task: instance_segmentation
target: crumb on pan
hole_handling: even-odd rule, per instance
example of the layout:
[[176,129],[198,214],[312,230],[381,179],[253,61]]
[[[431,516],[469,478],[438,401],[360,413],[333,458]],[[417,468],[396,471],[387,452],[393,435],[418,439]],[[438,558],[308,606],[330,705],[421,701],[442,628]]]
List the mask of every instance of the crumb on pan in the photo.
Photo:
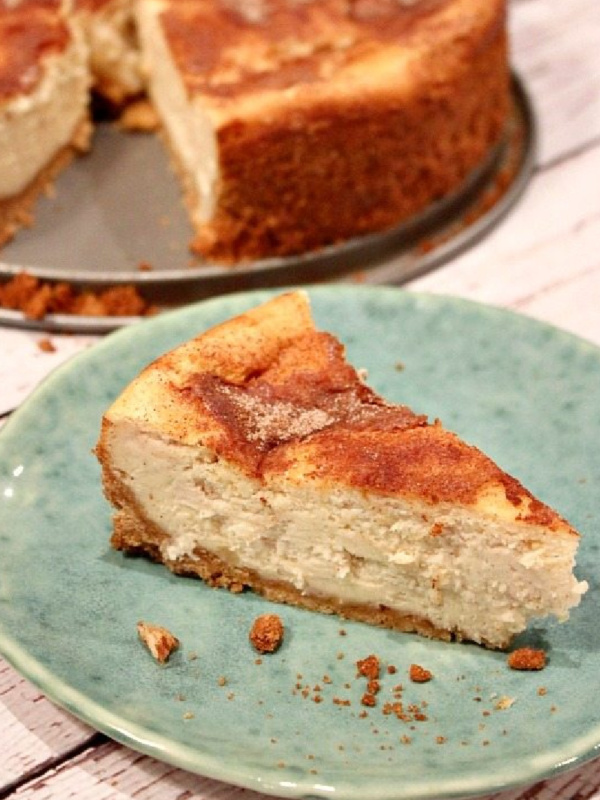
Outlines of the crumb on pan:
[[255,649],[260,652],[275,652],[280,646],[283,640],[284,634],[284,627],[281,618],[275,614],[265,614],[256,618],[252,626],[249,636],[251,642]]
[[539,649],[525,648],[521,648],[509,653],[507,660],[508,665],[511,669],[518,670],[542,670],[546,665],[546,655],[545,651]]
[[137,629],[139,637],[146,646],[154,658],[161,663],[165,663],[173,652],[179,647],[179,641],[167,628],[142,621],[137,622]]
[[44,281],[26,272],[20,272],[4,283],[0,283],[0,307],[21,312],[27,319],[40,320],[49,314],[67,314],[104,317],[119,316],[148,316],[156,313],[157,308],[147,302],[133,285],[122,285],[108,288],[100,291],[78,290],[68,282],[53,283]]

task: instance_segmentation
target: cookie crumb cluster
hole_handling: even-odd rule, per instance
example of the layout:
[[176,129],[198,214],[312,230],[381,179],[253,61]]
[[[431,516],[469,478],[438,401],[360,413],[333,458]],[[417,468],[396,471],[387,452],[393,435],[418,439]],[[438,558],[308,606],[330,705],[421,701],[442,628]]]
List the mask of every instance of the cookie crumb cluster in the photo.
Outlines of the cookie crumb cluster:
[[425,668],[420,665],[412,663],[409,669],[409,677],[412,682],[419,683],[425,683],[430,681],[434,677],[431,671]]
[[249,638],[253,646],[258,652],[265,653],[271,653],[276,651],[281,646],[284,636],[284,626],[280,617],[275,614],[265,614],[256,618],[250,631]]
[[178,649],[180,643],[177,637],[164,627],[142,621],[138,621],[137,626],[138,636],[145,645],[156,660],[161,663],[165,663],[173,652]]
[[157,308],[146,301],[132,284],[114,286],[95,292],[90,290],[80,291],[68,282],[54,283],[42,280],[26,272],[20,272],[4,283],[0,283],[0,308],[21,312],[27,319],[42,320],[47,314],[58,314],[105,317],[124,316],[148,316],[157,312]]
[[521,648],[512,652],[508,655],[507,662],[509,667],[514,670],[529,671],[543,670],[546,665],[546,655],[545,651],[539,649],[525,648]]

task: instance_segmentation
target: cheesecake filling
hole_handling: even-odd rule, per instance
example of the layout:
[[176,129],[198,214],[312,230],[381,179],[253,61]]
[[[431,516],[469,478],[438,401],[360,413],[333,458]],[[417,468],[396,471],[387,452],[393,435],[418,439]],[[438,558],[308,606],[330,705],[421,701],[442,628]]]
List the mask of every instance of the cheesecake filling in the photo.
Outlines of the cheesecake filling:
[[549,536],[543,527],[521,525],[444,503],[434,511],[426,503],[381,496],[367,498],[353,489],[322,490],[298,486],[283,477],[264,484],[221,462],[210,450],[176,444],[149,434],[142,434],[124,424],[113,440],[112,455],[120,476],[146,517],[168,535],[161,546],[163,559],[171,563],[194,554],[197,546],[214,554],[230,565],[249,568],[266,580],[287,582],[304,594],[338,598],[344,603],[377,607],[382,604],[400,613],[428,618],[434,625],[493,646],[502,646],[532,618],[552,614],[564,620],[570,607],[577,605],[587,585],[571,576],[577,542],[573,537]]
[[98,88],[117,102],[142,92],[144,88],[140,65],[140,55],[134,30],[134,25],[132,4],[127,0],[113,0],[102,7],[86,9],[82,2],[83,8],[80,12],[90,53],[90,65]]
[[78,31],[74,31],[72,39],[63,53],[49,55],[44,64],[43,76],[35,88],[30,92],[8,100],[0,107],[0,200],[10,198],[25,190],[57,152],[72,142],[76,129],[87,114],[88,96],[90,77],[87,65],[87,50]]
[[212,217],[216,203],[215,190],[218,177],[217,143],[213,122],[197,100],[190,97],[177,69],[161,26],[160,17],[160,5],[152,2],[139,3],[137,19],[139,35],[144,55],[142,67],[147,76],[149,94],[166,132],[186,183],[187,194],[193,206],[192,213],[196,224],[206,223]]

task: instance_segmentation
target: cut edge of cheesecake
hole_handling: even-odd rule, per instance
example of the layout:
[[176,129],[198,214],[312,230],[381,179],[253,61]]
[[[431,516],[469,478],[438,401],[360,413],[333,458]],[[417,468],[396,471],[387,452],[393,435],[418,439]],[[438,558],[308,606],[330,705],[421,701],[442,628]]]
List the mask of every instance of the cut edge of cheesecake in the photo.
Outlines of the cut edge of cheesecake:
[[566,521],[475,448],[447,430],[404,407],[391,405],[369,389],[344,357],[343,347],[332,335],[315,330],[306,294],[292,291],[211,329],[153,362],[125,390],[105,414],[96,453],[102,465],[105,494],[116,509],[112,545],[119,550],[147,555],[175,572],[199,576],[209,584],[241,592],[246,586],[271,600],[440,639],[469,640],[503,649],[532,619],[552,615],[564,620],[588,587],[572,575],[579,536]]
[[76,20],[70,17],[60,0],[53,3],[31,0],[4,9],[0,25],[0,50],[4,56],[1,66],[0,119],[0,246],[9,241],[19,228],[31,225],[35,206],[41,194],[49,194],[58,175],[78,155],[88,151],[92,132],[88,103],[88,91],[91,80],[87,62],[87,50],[82,32]]

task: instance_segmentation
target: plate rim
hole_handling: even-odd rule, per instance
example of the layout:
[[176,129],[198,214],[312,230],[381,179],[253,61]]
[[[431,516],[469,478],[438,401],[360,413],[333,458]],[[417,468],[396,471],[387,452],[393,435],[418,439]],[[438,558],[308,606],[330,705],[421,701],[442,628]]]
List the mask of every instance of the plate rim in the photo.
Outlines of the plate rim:
[[[296,782],[276,778],[276,769],[266,766],[260,775],[246,765],[232,765],[188,745],[147,729],[141,724],[118,715],[56,675],[6,631],[0,618],[0,653],[16,671],[36,686],[55,703],[96,730],[133,749],[199,775],[268,794],[290,798],[338,796],[346,800],[364,800],[365,787],[354,788],[346,784],[339,790],[307,776]],[[587,733],[570,739],[567,743],[538,755],[535,766],[526,761],[516,773],[513,765],[510,780],[506,774],[467,775],[456,778],[395,785],[397,791],[390,793],[390,778],[376,790],[368,790],[369,800],[426,800],[471,796],[504,790],[551,777],[593,759],[600,750],[600,719]],[[16,426],[22,414],[60,381],[63,374],[76,370],[81,362],[110,352],[113,342],[135,336],[140,327],[171,327],[173,319],[194,316],[196,309],[209,305],[218,306],[227,303],[250,308],[251,301],[260,302],[283,292],[279,289],[259,289],[213,297],[116,331],[54,369],[11,416],[0,430],[0,456],[6,432]],[[310,295],[339,295],[334,302],[342,302],[344,294],[364,294],[376,299],[403,298],[402,302],[424,303],[442,308],[448,304],[485,314],[495,314],[520,320],[524,324],[542,328],[593,353],[600,359],[600,347],[587,339],[546,322],[538,320],[515,310],[451,295],[412,291],[388,286],[347,286],[317,285],[302,288]]]

